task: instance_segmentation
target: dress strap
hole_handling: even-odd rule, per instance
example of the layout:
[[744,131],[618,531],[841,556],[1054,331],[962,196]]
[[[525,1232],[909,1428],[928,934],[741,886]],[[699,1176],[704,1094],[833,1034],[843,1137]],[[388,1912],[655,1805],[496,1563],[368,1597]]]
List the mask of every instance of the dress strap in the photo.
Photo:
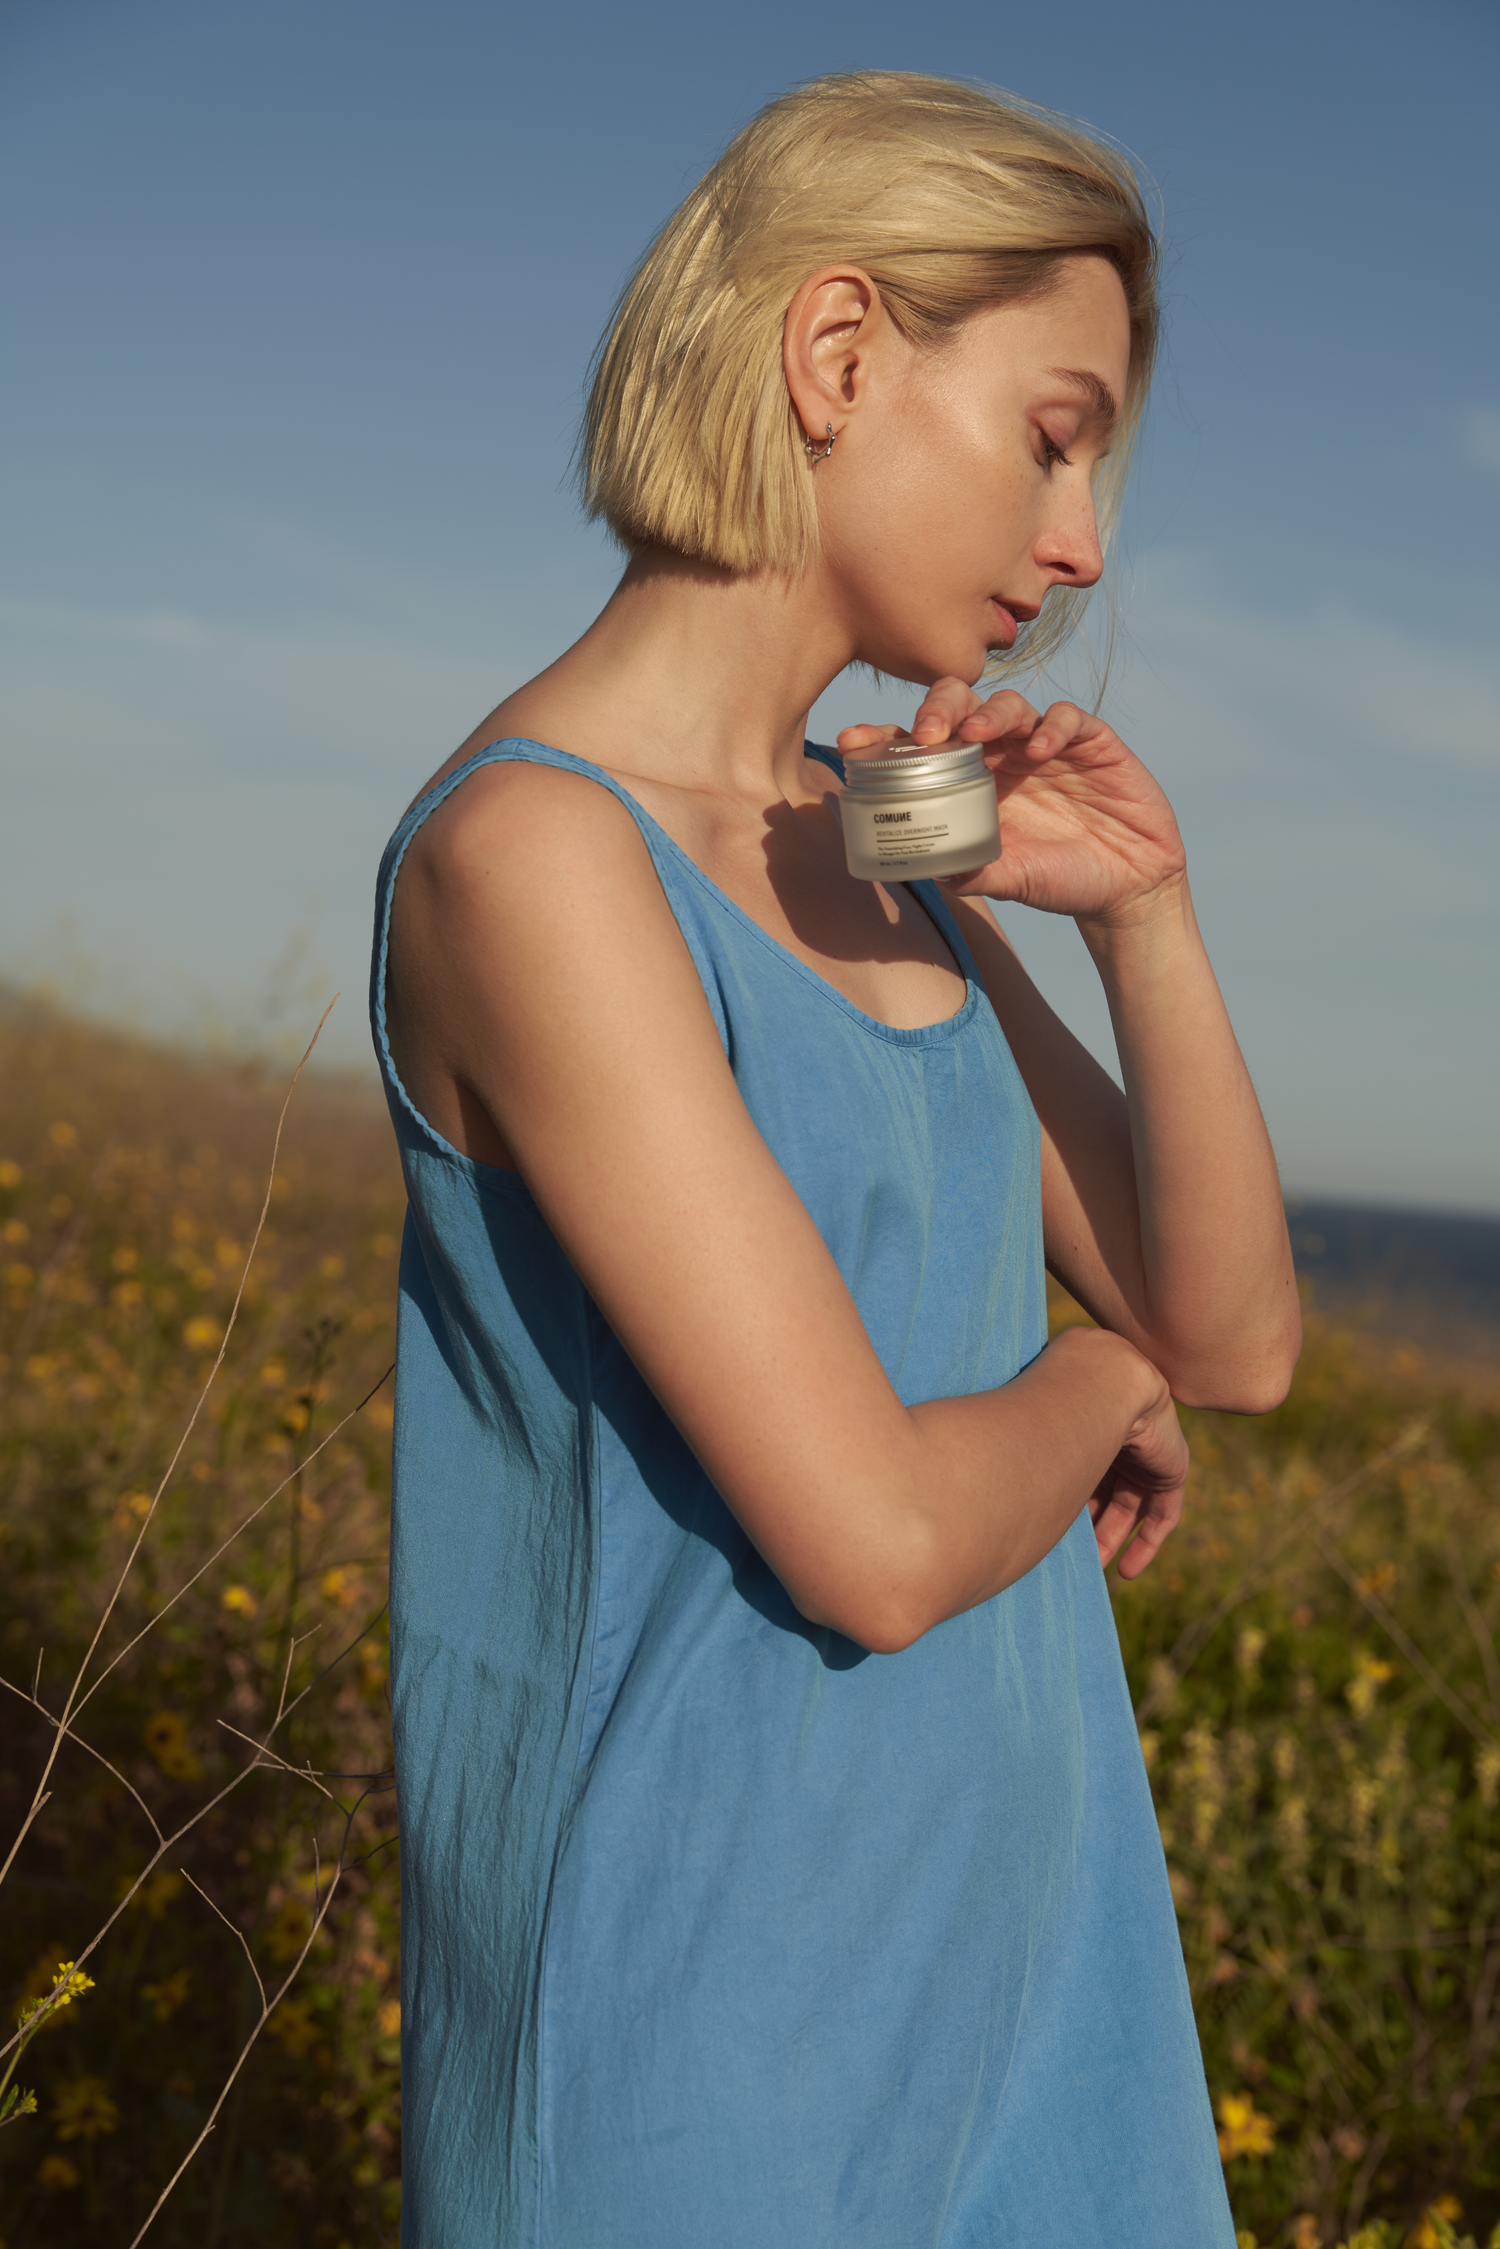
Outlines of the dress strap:
[[833,772],[842,785],[847,777],[843,759],[836,751],[805,739],[804,754],[808,760],[820,763]]
[[690,916],[684,913],[684,873],[692,864],[659,825],[610,773],[570,753],[521,737],[503,737],[486,745],[426,792],[405,813],[384,853],[378,877],[370,992],[370,1018],[377,1058],[399,1138],[412,1129],[461,1165],[471,1164],[447,1143],[415,1106],[400,1078],[390,1049],[386,1012],[386,984],[392,903],[397,875],[412,840],[430,815],[482,766],[503,763],[530,763],[576,773],[603,787],[629,811],[643,837],[702,982],[720,1036],[727,1041],[727,1027],[711,961]]

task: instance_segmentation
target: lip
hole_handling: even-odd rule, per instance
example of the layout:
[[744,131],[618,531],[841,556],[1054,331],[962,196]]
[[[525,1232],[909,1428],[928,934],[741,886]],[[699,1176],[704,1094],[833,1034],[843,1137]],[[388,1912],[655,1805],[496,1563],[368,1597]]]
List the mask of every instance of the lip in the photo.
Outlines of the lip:
[[999,597],[991,596],[990,605],[1001,623],[1000,644],[1008,649],[1013,645],[1018,635],[1020,625],[1033,619],[1039,614],[1039,606],[1017,602],[1002,601]]

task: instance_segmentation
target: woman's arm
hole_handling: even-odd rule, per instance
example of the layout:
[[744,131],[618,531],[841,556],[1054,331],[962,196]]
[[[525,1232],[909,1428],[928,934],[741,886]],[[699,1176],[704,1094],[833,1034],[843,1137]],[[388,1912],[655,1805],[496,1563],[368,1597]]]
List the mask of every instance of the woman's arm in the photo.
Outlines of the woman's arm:
[[[1039,715],[1017,695],[1003,692],[984,705],[959,681],[938,682],[912,727],[922,748],[955,733],[985,742],[1001,796],[1002,856],[992,867],[947,886],[1043,1123],[1044,1227],[1050,1268],[1099,1322],[1129,1339],[1163,1371],[1179,1401],[1250,1412],[1267,1410],[1285,1396],[1300,1344],[1300,1314],[1276,1166],[1258,1103],[1196,925],[1180,837],[1167,799],[1139,761],[1103,722],[1066,703]],[[1106,989],[1125,1088],[1124,1098],[1045,1004],[978,898],[1012,899],[1074,916]],[[856,751],[885,742],[892,730],[854,729],[839,738]]]
[[587,1288],[740,1522],[804,1614],[875,1650],[892,1651],[1021,1577],[1058,1542],[1092,1491],[1100,1549],[1107,1561],[1137,1528],[1128,1572],[1144,1568],[1179,1514],[1187,1457],[1163,1378],[1130,1343],[1104,1331],[1070,1331],[1001,1391],[904,1407],[892,1390],[829,1251],[741,1102],[691,960],[632,818],[609,794],[584,777],[517,765],[477,773],[421,828],[404,861],[393,908],[389,1001],[393,1051],[413,1099],[436,1121],[481,1112],[519,1169]]

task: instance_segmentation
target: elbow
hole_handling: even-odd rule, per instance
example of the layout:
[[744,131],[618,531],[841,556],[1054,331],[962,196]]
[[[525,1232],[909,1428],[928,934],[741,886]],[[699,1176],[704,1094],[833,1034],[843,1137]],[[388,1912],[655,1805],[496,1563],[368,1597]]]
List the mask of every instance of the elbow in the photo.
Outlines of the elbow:
[[1174,1398],[1184,1406],[1255,1416],[1273,1412],[1288,1396],[1300,1353],[1302,1338],[1300,1308],[1294,1305],[1291,1318],[1280,1322],[1275,1333],[1247,1343],[1242,1337],[1235,1348],[1184,1365],[1169,1375]]
[[844,1598],[815,1602],[792,1599],[807,1623],[835,1632],[871,1654],[898,1655],[916,1643],[939,1618],[926,1612],[920,1604],[895,1587],[882,1594],[870,1588]]
[[916,1643],[940,1619],[917,1611],[911,1605],[898,1602],[888,1603],[883,1611],[862,1621],[860,1631],[848,1634],[871,1653],[889,1655],[902,1653]]
[[810,1623],[836,1632],[872,1654],[901,1654],[954,1611],[953,1588],[945,1582],[940,1545],[925,1525],[907,1525],[908,1536],[893,1542],[900,1552],[887,1552],[876,1567],[867,1560],[856,1576],[840,1572],[814,1589],[787,1587],[797,1608]]
[[1289,1379],[1281,1382],[1264,1381],[1257,1379],[1216,1383],[1208,1382],[1173,1391],[1174,1399],[1180,1405],[1197,1409],[1252,1417],[1271,1413],[1284,1402],[1290,1387]]

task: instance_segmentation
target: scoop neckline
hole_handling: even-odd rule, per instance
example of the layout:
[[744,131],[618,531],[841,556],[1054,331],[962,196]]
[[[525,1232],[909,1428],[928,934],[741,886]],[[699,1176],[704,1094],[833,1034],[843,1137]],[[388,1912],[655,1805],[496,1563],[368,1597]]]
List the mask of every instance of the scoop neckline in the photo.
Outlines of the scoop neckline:
[[[950,934],[921,893],[921,881],[906,884],[944,941],[965,984],[965,997],[954,1014],[922,1026],[894,1026],[870,1015],[769,932],[719,886],[635,796],[607,770],[560,748],[528,737],[496,737],[437,785],[445,795],[481,761],[507,762],[493,754],[510,746],[540,751],[596,779],[618,797],[660,839],[674,858],[729,916],[859,1025],[886,1041],[904,1046],[940,1044],[960,1032],[978,1007],[981,988],[957,948],[962,942],[956,927]],[[411,807],[407,820],[416,815],[427,802],[426,794]]]

